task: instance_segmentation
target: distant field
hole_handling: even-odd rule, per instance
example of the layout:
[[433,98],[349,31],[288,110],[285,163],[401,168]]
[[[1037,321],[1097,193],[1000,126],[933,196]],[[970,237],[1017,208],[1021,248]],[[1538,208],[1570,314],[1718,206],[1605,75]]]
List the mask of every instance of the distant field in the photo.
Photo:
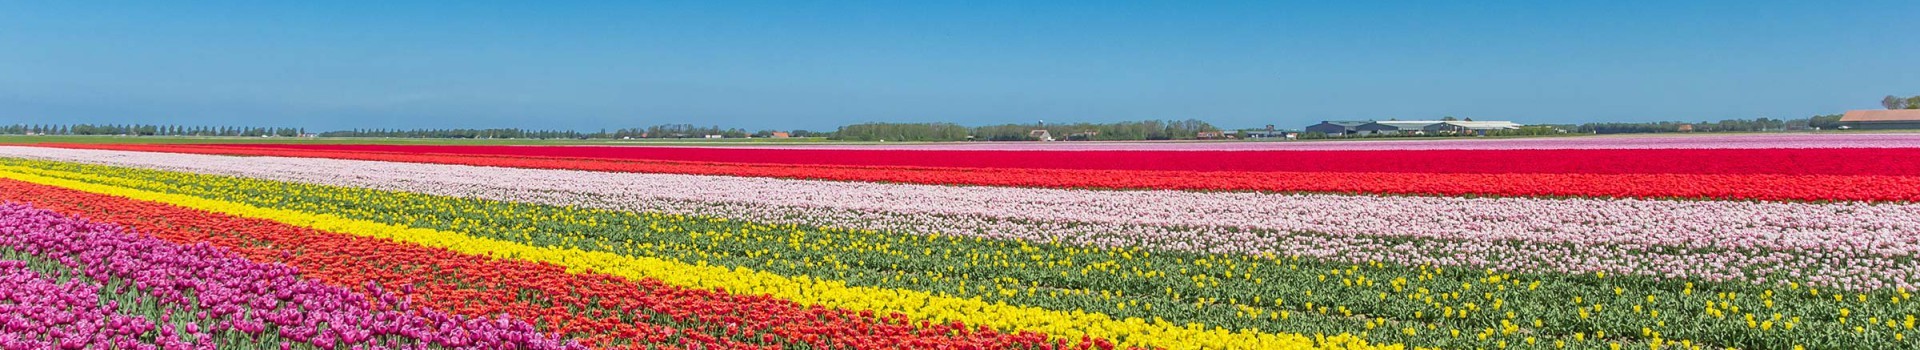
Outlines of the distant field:
[[1493,137],[1407,137],[1297,140],[1293,141],[1265,140],[1085,141],[1037,142],[894,142],[834,141],[823,138],[683,139],[616,140],[598,139],[465,139],[389,138],[341,138],[125,136],[42,136],[0,135],[0,144],[229,144],[491,146],[525,145],[530,146],[650,146],[900,150],[943,150],[1022,151],[1045,150],[1079,151],[1121,150],[1212,151],[1313,150],[1483,150],[1522,149],[1733,149],[1794,148],[1903,148],[1920,147],[1920,132],[1896,131],[1827,131],[1814,133],[1722,133],[1593,135],[1581,134]]
[[[173,309],[94,312],[131,318],[160,314],[207,327],[234,319],[288,329],[385,329],[392,326],[348,322],[416,312],[425,331],[509,324],[518,332],[487,339],[530,339],[560,333],[565,341],[622,341],[657,332],[730,342],[698,348],[1262,349],[1315,350],[1495,349],[1920,349],[1912,335],[1920,267],[1920,133],[1731,133],[1514,138],[1378,139],[1302,142],[971,142],[841,145],[820,141],[773,145],[746,140],[663,142],[484,140],[14,137],[44,143],[0,147],[0,291],[68,291],[60,300],[148,300]],[[124,283],[138,277],[203,295],[231,314],[200,316],[201,305],[155,297],[151,288],[58,288],[60,283]],[[409,301],[306,318],[257,316],[312,312],[312,305],[366,305],[352,300]],[[592,348],[502,345],[506,348],[585,350]],[[291,293],[316,303],[277,302]]]

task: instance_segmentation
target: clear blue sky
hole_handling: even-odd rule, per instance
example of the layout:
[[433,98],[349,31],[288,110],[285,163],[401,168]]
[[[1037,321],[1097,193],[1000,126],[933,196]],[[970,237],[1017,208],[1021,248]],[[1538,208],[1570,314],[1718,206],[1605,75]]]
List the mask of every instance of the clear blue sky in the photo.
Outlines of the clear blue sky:
[[409,3],[343,0],[306,2],[0,1],[0,124],[69,122],[300,126],[323,130],[356,127],[511,127],[596,129],[684,122],[758,129],[823,128],[864,121],[950,121],[968,124],[1198,118],[1226,127],[1301,126],[1323,119],[1469,117],[1527,122],[1694,120],[1763,116],[1789,118],[1875,107],[1883,95],[1920,93],[1920,1],[1535,1],[1075,2],[1071,3],[891,1],[861,2],[536,2],[448,1]]

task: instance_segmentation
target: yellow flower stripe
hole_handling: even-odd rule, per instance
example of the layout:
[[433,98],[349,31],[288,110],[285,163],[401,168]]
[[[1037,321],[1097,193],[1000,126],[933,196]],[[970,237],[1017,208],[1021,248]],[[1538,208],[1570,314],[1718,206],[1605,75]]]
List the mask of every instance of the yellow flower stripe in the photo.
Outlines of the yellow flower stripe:
[[[986,302],[976,298],[953,298],[912,290],[851,286],[839,281],[780,275],[743,268],[730,268],[567,248],[540,247],[431,229],[418,228],[345,218],[329,214],[256,207],[244,204],[184,195],[154,192],[36,175],[30,173],[65,173],[57,171],[0,166],[0,178],[172,205],[242,217],[263,219],[317,230],[392,240],[493,258],[552,263],[576,273],[602,273],[633,279],[652,279],[679,286],[702,289],[721,288],[733,293],[763,294],[800,303],[842,309],[902,313],[914,319],[942,322],[957,321],[1000,329],[1035,331],[1066,339],[1077,339],[1083,335],[1110,339],[1118,345],[1186,349],[1405,349],[1403,345],[1371,345],[1352,335],[1313,336],[1245,330],[1235,331],[1195,324],[1183,326],[1163,321],[1149,321],[1133,318],[1118,321],[1102,313],[1070,312]],[[64,174],[68,177],[89,177],[83,174]]]

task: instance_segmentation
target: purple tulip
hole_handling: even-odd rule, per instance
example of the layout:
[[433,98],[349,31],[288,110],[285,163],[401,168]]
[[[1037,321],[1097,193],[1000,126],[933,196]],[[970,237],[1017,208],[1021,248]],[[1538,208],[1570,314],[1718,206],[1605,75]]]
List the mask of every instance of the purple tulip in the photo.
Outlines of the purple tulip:
[[[362,292],[301,278],[297,269],[283,265],[257,263],[208,244],[179,245],[129,232],[116,226],[97,224],[16,203],[0,204],[0,247],[64,266],[94,282],[51,283],[24,272],[23,263],[0,260],[0,300],[25,300],[0,306],[0,346],[14,340],[36,345],[34,334],[53,334],[65,331],[118,335],[87,348],[130,342],[134,335],[158,332],[162,349],[193,349],[211,346],[212,337],[202,325],[228,325],[257,339],[267,335],[324,348],[364,345],[379,348],[382,341],[405,338],[443,348],[585,349],[578,343],[546,335],[525,322],[503,318],[466,320],[431,310],[408,307],[406,297],[375,289]],[[110,282],[132,285],[147,300],[169,308],[156,322],[114,313],[116,306],[94,307],[99,285]],[[189,322],[177,328],[173,324],[178,318]]]

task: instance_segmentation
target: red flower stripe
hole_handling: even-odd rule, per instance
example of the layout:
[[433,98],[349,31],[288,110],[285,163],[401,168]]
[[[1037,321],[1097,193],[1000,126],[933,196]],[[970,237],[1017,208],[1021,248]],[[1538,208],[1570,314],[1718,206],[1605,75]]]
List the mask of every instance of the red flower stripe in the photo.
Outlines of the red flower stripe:
[[1920,177],[1899,176],[1726,174],[1472,174],[1154,171],[821,166],[800,167],[768,164],[623,161],[489,156],[428,155],[385,152],[318,151],[170,145],[57,144],[52,146],[71,148],[183,153],[325,158],[527,168],[738,176],[825,180],[1026,187],[1303,192],[1442,195],[1474,195],[1554,197],[1698,198],[1816,201],[1833,200],[1866,201],[1920,201]]
[[392,152],[411,154],[470,155],[620,160],[637,160],[805,165],[943,167],[978,168],[1184,171],[1459,173],[1656,174],[1910,175],[1920,175],[1920,148],[1694,149],[1435,150],[1289,151],[1046,151],[778,149],[670,147],[391,145],[258,144],[254,145],[215,145],[210,147],[321,151]]
[[[687,348],[780,348],[761,344],[802,343],[816,347],[879,349],[906,348],[951,349],[1044,348],[1110,349],[1112,345],[1103,339],[1086,339],[1074,344],[1029,332],[1009,334],[956,322],[939,324],[910,320],[899,314],[887,315],[810,307],[770,297],[734,295],[719,291],[684,289],[649,280],[635,281],[609,275],[570,273],[558,266],[513,260],[498,260],[384,240],[305,229],[266,220],[244,218],[0,178],[0,201],[21,202],[60,213],[123,226],[179,245],[204,242],[230,250],[255,261],[286,264],[298,268],[304,276],[339,286],[362,286],[372,282],[384,288],[410,290],[416,305],[468,316],[510,315],[599,348],[646,348],[647,343],[675,344]],[[631,340],[637,344],[616,344],[616,340]]]

